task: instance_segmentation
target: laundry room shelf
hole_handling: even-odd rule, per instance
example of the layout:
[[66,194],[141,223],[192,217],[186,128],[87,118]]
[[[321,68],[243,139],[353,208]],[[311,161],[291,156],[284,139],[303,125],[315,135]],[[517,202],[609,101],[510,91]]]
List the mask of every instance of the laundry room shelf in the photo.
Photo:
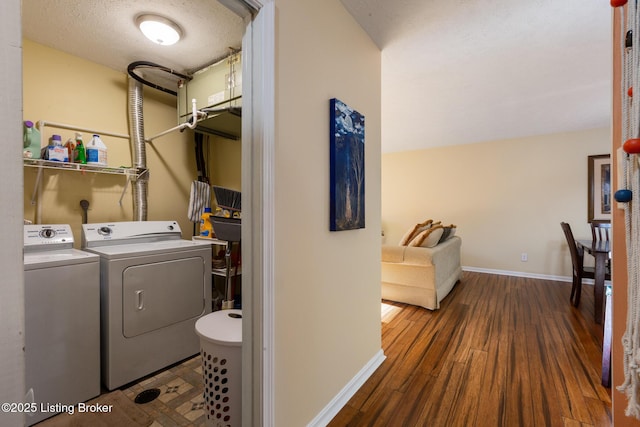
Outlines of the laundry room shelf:
[[[203,237],[197,236],[193,236],[191,240],[198,241],[204,241],[209,242],[213,245],[218,246],[222,246],[226,247],[228,243],[227,241],[221,240],[214,238]],[[212,267],[212,275],[226,277],[226,268],[216,268]],[[232,272],[231,276],[241,276],[242,272],[242,268],[241,266],[237,268],[232,267]]]
[[193,236],[192,239],[193,240],[210,242],[213,245],[225,246],[226,247],[228,242],[226,241],[220,240],[216,238],[203,237],[199,236]]
[[145,174],[148,170],[139,170],[135,168],[129,168],[123,167],[117,168],[74,163],[61,162],[38,159],[24,159],[24,167],[29,167],[43,169],[50,169],[74,171],[104,174],[109,174],[122,175],[136,179]]

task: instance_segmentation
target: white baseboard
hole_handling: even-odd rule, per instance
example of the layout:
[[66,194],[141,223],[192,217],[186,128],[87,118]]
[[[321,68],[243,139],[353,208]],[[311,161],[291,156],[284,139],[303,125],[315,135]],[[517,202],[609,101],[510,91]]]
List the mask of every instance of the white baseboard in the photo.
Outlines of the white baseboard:
[[[462,269],[464,271],[476,272],[510,276],[519,277],[532,278],[544,280],[566,282],[572,283],[572,277],[568,276],[563,276],[547,275],[535,273],[522,272],[502,270],[488,269],[475,267],[463,266]],[[593,279],[583,279],[583,284],[589,284],[593,285],[594,283]],[[609,281],[605,281],[605,284],[609,284]]]
[[325,427],[347,403],[350,399],[360,388],[382,363],[386,358],[381,348],[376,354],[329,403],[307,426],[310,427]]

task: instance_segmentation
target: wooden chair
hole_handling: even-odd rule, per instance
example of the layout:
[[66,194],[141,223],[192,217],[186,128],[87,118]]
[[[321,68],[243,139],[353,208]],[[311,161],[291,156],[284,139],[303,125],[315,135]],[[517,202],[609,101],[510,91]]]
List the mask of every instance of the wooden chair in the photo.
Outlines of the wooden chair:
[[[576,308],[579,305],[582,285],[582,279],[586,278],[593,279],[595,276],[593,267],[585,267],[583,262],[584,260],[584,253],[576,244],[570,225],[564,222],[561,222],[561,226],[568,244],[571,256],[573,273],[572,288],[570,298],[570,300]],[[609,270],[605,274],[605,279],[610,281],[611,277]]]
[[[603,241],[610,242],[611,230],[611,222],[609,221],[594,220],[590,223],[592,234],[592,241]],[[611,261],[610,258],[607,262],[607,268],[611,271]]]
[[[605,289],[605,320],[603,334],[603,349],[601,384],[605,387],[610,388],[611,384],[611,347],[612,323],[611,304],[612,286],[608,285]],[[595,220],[591,222],[592,237],[593,241],[602,241],[611,242],[611,223],[608,221],[597,221]],[[609,258],[606,265],[609,273],[611,270],[611,261]]]
[[608,221],[597,221],[595,220],[590,223],[592,232],[592,237],[593,241],[605,241],[609,242],[611,233],[611,223]]

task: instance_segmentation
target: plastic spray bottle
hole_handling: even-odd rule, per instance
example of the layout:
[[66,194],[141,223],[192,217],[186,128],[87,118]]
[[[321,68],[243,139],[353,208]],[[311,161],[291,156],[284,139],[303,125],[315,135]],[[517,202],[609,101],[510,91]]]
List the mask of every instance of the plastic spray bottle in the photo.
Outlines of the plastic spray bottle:
[[84,146],[81,133],[76,133],[75,138],[74,161],[76,163],[86,164],[87,163],[85,147]]

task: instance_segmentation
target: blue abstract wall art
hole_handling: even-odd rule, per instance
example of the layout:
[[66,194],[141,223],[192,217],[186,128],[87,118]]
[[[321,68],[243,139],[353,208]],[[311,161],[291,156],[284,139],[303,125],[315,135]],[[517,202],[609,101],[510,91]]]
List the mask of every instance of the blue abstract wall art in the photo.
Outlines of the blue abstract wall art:
[[338,231],[365,228],[365,120],[364,116],[334,97],[330,102],[330,231]]

